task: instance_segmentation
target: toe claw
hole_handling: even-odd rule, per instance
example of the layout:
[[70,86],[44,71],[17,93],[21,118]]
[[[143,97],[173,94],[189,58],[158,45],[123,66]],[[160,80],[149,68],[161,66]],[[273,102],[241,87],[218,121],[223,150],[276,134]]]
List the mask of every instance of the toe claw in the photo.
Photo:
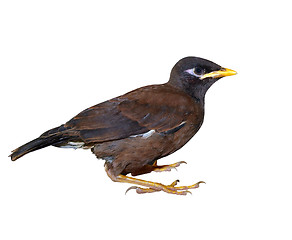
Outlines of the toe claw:
[[203,181],[199,181],[198,183],[197,181],[197,184],[201,184],[202,183],[206,184],[207,183]]
[[176,180],[169,185],[173,187],[176,186],[179,181],[178,179]]
[[126,195],[129,190],[135,189],[137,193],[137,189],[140,188],[136,186],[132,186],[130,187],[126,190],[125,195]]
[[185,191],[177,191],[177,195],[182,195],[186,196],[188,193],[192,195],[192,192],[191,192],[187,190]]
[[207,184],[203,181],[200,181],[193,185],[194,187],[192,188],[198,188],[201,183]]

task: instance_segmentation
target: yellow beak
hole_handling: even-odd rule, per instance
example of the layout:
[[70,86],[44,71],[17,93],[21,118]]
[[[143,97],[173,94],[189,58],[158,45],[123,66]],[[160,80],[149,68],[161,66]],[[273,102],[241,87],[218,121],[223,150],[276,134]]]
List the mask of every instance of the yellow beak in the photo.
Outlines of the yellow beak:
[[222,77],[229,76],[237,74],[237,72],[233,70],[225,68],[221,68],[220,70],[211,72],[209,73],[204,74],[202,77],[200,77],[201,80],[207,78],[211,77],[212,78],[218,78]]

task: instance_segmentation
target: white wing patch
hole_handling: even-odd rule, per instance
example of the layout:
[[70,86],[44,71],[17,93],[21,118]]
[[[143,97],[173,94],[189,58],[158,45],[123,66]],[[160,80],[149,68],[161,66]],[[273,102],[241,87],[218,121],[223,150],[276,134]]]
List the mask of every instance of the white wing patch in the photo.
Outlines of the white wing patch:
[[68,142],[67,145],[61,146],[61,148],[75,148],[73,149],[82,148],[84,146],[84,142]]
[[142,134],[135,135],[129,136],[133,138],[137,137],[141,137],[145,139],[149,138],[151,136],[155,133],[155,130],[151,130],[147,132]]
[[[129,136],[132,138],[141,137],[144,139],[146,139],[152,136],[156,131],[155,130],[151,130],[145,133],[134,135]],[[184,121],[181,123],[175,128],[165,132],[166,133],[171,133],[174,129],[175,131],[175,132],[179,130],[186,122],[187,121]]]

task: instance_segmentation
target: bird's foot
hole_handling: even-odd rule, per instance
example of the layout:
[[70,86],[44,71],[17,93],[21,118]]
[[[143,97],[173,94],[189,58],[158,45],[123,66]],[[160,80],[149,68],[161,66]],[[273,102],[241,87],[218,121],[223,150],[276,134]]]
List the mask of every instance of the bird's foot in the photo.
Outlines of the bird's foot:
[[[138,194],[149,193],[160,191],[161,191],[161,190],[149,188],[142,188],[137,186],[133,186],[129,188],[128,188],[125,193],[126,194],[129,190],[134,189],[135,189]],[[170,184],[171,185],[166,185],[166,188],[167,186],[172,187],[176,186],[179,181],[180,180],[175,180],[175,181]]]
[[148,181],[131,177],[120,174],[116,176],[108,169],[107,165],[106,165],[105,169],[109,177],[115,182],[120,182],[133,184],[138,185],[143,187],[134,186],[130,187],[126,192],[127,192],[132,189],[136,189],[136,192],[140,194],[145,193],[150,193],[159,191],[163,191],[167,193],[179,195],[187,195],[187,193],[190,193],[189,189],[194,189],[199,187],[200,183],[206,183],[202,181],[201,181],[189,186],[177,186],[178,180],[175,181],[169,185],[165,185],[160,183]]
[[173,169],[175,169],[181,165],[182,164],[188,164],[184,161],[182,161],[175,163],[167,165],[163,165],[159,166],[157,165],[157,161],[152,165],[155,167],[153,171],[157,172],[170,171]]
[[201,181],[189,186],[180,186],[176,187],[176,186],[179,181],[178,179],[171,184],[169,185],[164,185],[160,184],[164,187],[160,188],[154,188],[150,187],[148,188],[144,188],[136,186],[133,186],[127,189],[126,194],[129,190],[134,189],[135,189],[137,194],[150,193],[156,192],[160,191],[163,191],[171,194],[182,195],[187,195],[188,193],[193,194],[187,189],[193,189],[198,188],[200,183],[206,183],[202,181]]

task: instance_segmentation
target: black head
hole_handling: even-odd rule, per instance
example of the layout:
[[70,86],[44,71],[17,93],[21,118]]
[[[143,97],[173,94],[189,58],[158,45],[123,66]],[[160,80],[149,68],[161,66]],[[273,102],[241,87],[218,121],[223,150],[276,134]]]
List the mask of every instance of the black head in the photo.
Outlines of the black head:
[[198,100],[204,101],[204,97],[206,92],[212,84],[222,77],[236,74],[236,72],[227,68],[223,68],[217,64],[205,59],[200,58],[196,57],[186,57],[177,62],[173,68],[171,72],[170,79],[168,83],[175,87],[180,89],[187,93]]

